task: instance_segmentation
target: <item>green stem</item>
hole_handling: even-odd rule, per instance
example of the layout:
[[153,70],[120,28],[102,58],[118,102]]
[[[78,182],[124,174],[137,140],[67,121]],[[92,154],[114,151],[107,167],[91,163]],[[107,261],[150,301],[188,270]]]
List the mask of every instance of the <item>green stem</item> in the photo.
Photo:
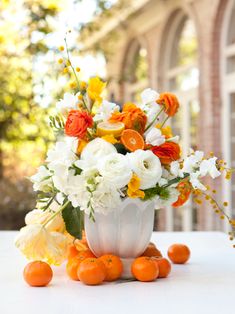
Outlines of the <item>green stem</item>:
[[165,185],[163,185],[163,188],[166,188],[176,183],[178,183],[182,181],[188,177],[190,176],[188,175],[190,174],[186,173],[183,178],[178,177],[171,180]]
[[51,205],[55,198],[56,194],[54,194],[48,202],[47,205],[42,209],[44,210],[48,209],[50,205]]
[[164,107],[162,107],[162,108],[157,114],[150,124],[149,124],[145,130],[145,132],[154,124],[157,119],[164,109]]
[[54,217],[63,211],[67,206],[70,202],[69,199],[64,205],[59,208],[59,210],[57,210],[45,223],[41,226],[45,227],[50,221],[54,219]]
[[162,123],[160,129],[162,129],[162,128],[165,124],[169,118],[169,116],[167,116]]
[[[68,60],[71,67],[77,83],[78,85],[78,90],[81,91],[80,87],[80,83],[77,76],[76,72],[73,66],[70,58],[68,46],[67,42],[67,38],[65,36],[64,40],[66,49],[67,57]],[[85,107],[85,109],[89,112],[88,108],[83,98],[83,103]]]

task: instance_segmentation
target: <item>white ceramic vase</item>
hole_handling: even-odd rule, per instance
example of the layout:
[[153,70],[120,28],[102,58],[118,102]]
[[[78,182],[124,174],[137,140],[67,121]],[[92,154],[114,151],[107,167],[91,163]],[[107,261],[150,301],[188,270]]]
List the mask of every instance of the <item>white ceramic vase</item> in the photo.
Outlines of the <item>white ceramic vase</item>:
[[122,201],[122,205],[118,208],[105,214],[95,213],[95,222],[89,219],[89,215],[85,215],[85,230],[88,243],[90,248],[97,257],[98,257],[104,254],[113,254],[121,257],[124,267],[122,278],[131,278],[131,264],[133,259],[141,255],[148,245],[152,234],[154,222],[154,202],[150,201],[142,201],[139,199],[126,198]]

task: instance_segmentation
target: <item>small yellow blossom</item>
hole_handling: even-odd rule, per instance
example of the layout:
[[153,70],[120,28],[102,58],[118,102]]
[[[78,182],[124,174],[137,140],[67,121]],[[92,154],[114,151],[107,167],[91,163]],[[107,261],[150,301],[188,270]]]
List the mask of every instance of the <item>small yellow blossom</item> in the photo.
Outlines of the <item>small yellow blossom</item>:
[[80,84],[80,88],[83,90],[85,90],[87,86],[87,83],[85,81],[81,81]]
[[64,51],[64,46],[60,46],[59,49],[60,51]]
[[144,198],[145,194],[144,192],[139,189],[140,187],[140,181],[139,177],[135,174],[134,173],[129,183],[128,184],[127,195],[131,198],[136,198],[141,197],[139,198]]
[[89,96],[91,100],[100,102],[102,100],[101,96],[100,96],[104,89],[106,85],[107,84],[99,79],[101,78],[96,77],[89,79],[89,82],[87,90]]
[[81,69],[78,67],[76,67],[76,72],[80,72]]
[[66,66],[63,70],[63,74],[64,74],[68,73],[68,68]]
[[112,144],[115,144],[119,142],[113,135],[114,134],[110,134],[108,135],[102,136],[101,138],[106,141]]
[[59,64],[62,64],[63,63],[63,59],[61,58],[59,58],[58,61]]
[[165,126],[167,127],[162,128],[161,127],[161,124],[157,124],[155,127],[160,129],[161,128],[161,129],[162,135],[165,135],[166,138],[170,138],[174,136],[173,135],[172,130],[170,126]]
[[227,170],[226,174],[225,179],[230,180],[231,178],[231,171],[229,170]]
[[69,84],[70,88],[74,88],[72,89],[76,88],[77,85],[76,82],[70,82]]

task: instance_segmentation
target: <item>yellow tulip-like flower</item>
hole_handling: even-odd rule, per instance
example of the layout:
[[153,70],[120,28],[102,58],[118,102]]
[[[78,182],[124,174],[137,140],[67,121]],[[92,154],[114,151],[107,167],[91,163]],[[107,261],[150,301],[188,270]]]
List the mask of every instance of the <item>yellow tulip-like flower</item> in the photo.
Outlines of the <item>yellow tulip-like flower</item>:
[[139,177],[135,174],[134,173],[129,183],[128,184],[127,195],[131,198],[144,198],[145,194],[144,192],[139,189],[140,187],[140,181]]
[[[35,209],[29,212],[25,217],[25,221],[26,225],[36,224],[40,224],[42,225],[48,221],[52,215],[53,215],[56,210],[56,207],[54,211],[47,209],[48,210]],[[63,232],[65,230],[65,226],[64,221],[62,217],[61,213],[59,213],[50,221],[49,221],[45,228],[49,231]],[[50,205],[53,206],[53,204]]]
[[21,229],[18,235],[15,240],[15,244],[18,249],[25,255],[27,259],[32,260],[41,260],[45,261],[50,264],[59,265],[65,260],[67,251],[67,246],[68,244],[66,236],[61,233],[57,232],[50,232],[44,227],[40,224],[29,224]]
[[102,100],[101,96],[100,96],[106,86],[106,83],[100,80],[100,78],[96,77],[89,79],[88,89],[87,87],[87,92],[91,100],[100,102]]

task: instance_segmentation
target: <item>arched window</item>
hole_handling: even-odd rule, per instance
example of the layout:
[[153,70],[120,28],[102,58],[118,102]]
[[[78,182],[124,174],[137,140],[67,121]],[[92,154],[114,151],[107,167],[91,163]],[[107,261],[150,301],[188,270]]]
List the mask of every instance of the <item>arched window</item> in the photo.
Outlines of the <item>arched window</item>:
[[180,111],[172,121],[173,131],[181,135],[182,143],[186,154],[190,147],[196,148],[197,144],[197,132],[198,120],[200,108],[197,95],[198,93],[198,89],[199,73],[197,64],[198,60],[198,45],[195,27],[193,21],[186,15],[182,11],[176,17],[174,23],[174,31],[172,36],[171,48],[169,46],[169,53],[166,65],[166,80],[165,84],[167,89],[175,93],[179,98],[181,105]]
[[134,40],[131,44],[126,54],[124,62],[124,75],[123,79],[124,91],[124,101],[139,101],[138,97],[142,90],[148,87],[149,82],[148,75],[148,69],[147,50],[145,46],[140,41]]
[[[180,102],[181,106],[178,113],[170,122],[174,133],[180,135],[182,147],[184,148],[183,154],[186,155],[191,147],[196,149],[198,142],[198,131],[199,123],[198,123],[200,108],[198,97],[199,72],[198,67],[198,41],[195,26],[193,20],[182,10],[178,10],[170,16],[166,31],[163,35],[163,41],[162,50],[160,56],[162,65],[160,65],[161,72],[160,83],[163,89],[176,94]],[[167,208],[166,227],[169,230],[191,230],[196,228],[197,218],[197,210],[189,203],[182,208],[178,209]]]
[[[235,14],[235,0],[230,0],[226,8],[223,20],[221,39],[222,69],[222,80],[223,106],[223,128],[222,141],[224,157],[228,162],[229,166],[235,167],[235,82]],[[228,207],[229,214],[235,217],[235,179],[233,175],[232,181],[225,180],[224,185],[223,197],[229,202],[229,209]]]

